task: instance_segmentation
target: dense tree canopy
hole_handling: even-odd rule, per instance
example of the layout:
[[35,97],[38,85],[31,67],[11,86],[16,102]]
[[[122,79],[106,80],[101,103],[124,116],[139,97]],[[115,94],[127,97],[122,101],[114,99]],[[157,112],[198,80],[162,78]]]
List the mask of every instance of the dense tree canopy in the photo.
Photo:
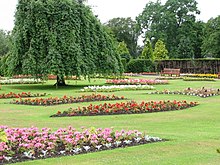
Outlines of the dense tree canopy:
[[[196,24],[196,14],[200,14],[197,8],[197,2],[194,0],[183,0],[179,1],[173,0],[168,0],[163,6],[160,1],[154,2],[149,2],[145,7],[143,12],[137,17],[137,21],[139,26],[139,30],[146,34],[145,36],[149,37],[153,44],[153,47],[158,39],[162,39],[164,41],[169,52],[169,56],[172,58],[181,58],[188,57],[193,58],[196,53],[200,52],[201,43],[201,39],[198,30],[200,30]],[[190,53],[186,56],[186,53],[181,51],[187,47]],[[195,56],[199,56],[198,54]]]
[[144,47],[140,56],[141,59],[150,59],[152,61],[156,60],[155,59],[153,52],[153,50],[151,42],[148,37],[145,42],[145,43]]
[[210,19],[205,26],[204,34],[204,38],[202,47],[202,51],[205,56],[210,57],[215,57],[220,58],[220,16],[218,16],[218,17]]
[[9,41],[10,43],[9,39],[10,37],[9,32],[3,31],[5,30],[0,29],[0,57],[7,54],[9,51],[10,44]]
[[127,18],[114,18],[108,21],[105,25],[110,28],[113,33],[113,34],[118,42],[125,42],[132,57],[137,57],[137,45],[138,35],[136,27],[136,21],[134,21],[129,17]]
[[168,59],[169,58],[168,55],[168,50],[167,50],[165,45],[163,41],[159,39],[156,43],[155,46],[153,53],[156,60],[164,59]]
[[13,49],[12,56],[10,56],[10,68],[14,74],[22,73],[23,74],[30,74],[38,76],[45,76],[52,73],[53,74],[58,75],[58,83],[63,84],[64,82],[63,77],[71,75],[80,75],[87,76],[98,73],[104,74],[117,73],[122,72],[122,66],[119,55],[117,54],[116,47],[111,38],[101,24],[93,14],[89,7],[85,6],[81,1],[69,0],[19,0],[15,17],[15,26],[13,30]]

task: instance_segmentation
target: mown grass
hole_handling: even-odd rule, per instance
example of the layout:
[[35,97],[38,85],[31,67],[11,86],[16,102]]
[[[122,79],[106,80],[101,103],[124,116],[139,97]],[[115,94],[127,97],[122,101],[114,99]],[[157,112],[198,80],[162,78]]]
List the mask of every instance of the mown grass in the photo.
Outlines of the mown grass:
[[[150,135],[157,136],[162,138],[169,139],[169,141],[159,143],[155,143],[138,146],[105,151],[81,155],[55,158],[17,163],[30,165],[34,164],[53,164],[57,165],[82,164],[131,164],[187,164],[197,164],[201,165],[210,164],[219,164],[220,160],[220,155],[216,150],[220,145],[220,96],[216,96],[207,98],[201,98],[193,96],[177,95],[151,95],[145,94],[151,91],[119,91],[113,93],[116,95],[123,95],[130,100],[144,101],[157,100],[177,100],[198,101],[201,105],[182,111],[176,111],[156,113],[127,115],[97,116],[88,117],[88,116],[79,117],[49,118],[50,115],[56,113],[58,110],[63,111],[70,107],[74,107],[91,104],[90,103],[67,104],[63,105],[45,107],[39,106],[30,106],[9,104],[11,99],[0,99],[0,125],[7,125],[11,127],[26,127],[35,126],[40,128],[47,127],[54,129],[71,125],[79,130],[81,126],[90,127],[113,127],[116,129],[137,129]],[[73,96],[90,93],[80,93],[79,89],[87,85],[99,85],[104,84],[105,79],[95,79],[90,82],[86,81],[68,81],[69,86],[56,89],[53,85],[55,81],[50,81],[45,84],[35,85],[3,85],[0,93],[30,91],[34,93],[36,92],[51,93],[46,97],[55,96],[60,97],[64,95]],[[182,80],[170,80],[170,85],[159,85],[155,86],[157,90],[169,89],[170,90],[180,90],[188,87],[195,88],[205,87],[216,88],[220,88],[220,81],[212,82],[186,82]],[[100,102],[94,102],[93,104],[100,104]]]

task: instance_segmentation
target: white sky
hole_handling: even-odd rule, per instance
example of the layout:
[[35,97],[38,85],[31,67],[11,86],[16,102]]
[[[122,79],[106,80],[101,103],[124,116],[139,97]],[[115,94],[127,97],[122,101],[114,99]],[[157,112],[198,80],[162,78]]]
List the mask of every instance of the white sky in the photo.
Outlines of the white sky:
[[[104,23],[108,21],[110,19],[116,17],[130,17],[134,18],[140,14],[145,6],[149,1],[150,0],[88,0],[88,3],[93,6],[93,11],[97,14],[99,19]],[[12,30],[14,25],[14,15],[16,7],[18,0],[0,0],[0,29],[8,30]],[[198,4],[198,8],[201,12],[201,13],[198,18],[199,19],[205,21],[205,22],[212,17],[217,17],[220,13],[220,0],[197,0]],[[162,0],[160,1],[164,2],[167,0]],[[157,0],[153,0],[151,1],[155,1]]]

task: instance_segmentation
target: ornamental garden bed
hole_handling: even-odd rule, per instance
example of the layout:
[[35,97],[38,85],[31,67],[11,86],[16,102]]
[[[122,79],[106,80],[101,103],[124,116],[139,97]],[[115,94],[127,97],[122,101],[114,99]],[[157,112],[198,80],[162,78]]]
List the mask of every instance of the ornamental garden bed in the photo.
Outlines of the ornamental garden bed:
[[155,102],[155,101],[136,103],[138,102],[133,101],[125,103],[114,103],[116,104],[106,103],[98,105],[93,105],[91,104],[87,107],[70,108],[66,111],[62,112],[58,111],[57,114],[52,115],[51,117],[80,116],[85,116],[106,115],[127,114],[135,114],[144,113],[159,112],[177,110],[181,110],[192,107],[196,106],[199,104],[196,102],[191,102],[189,103],[185,101],[179,101],[173,100],[175,101],[163,101]]
[[67,104],[83,102],[101,101],[116,100],[123,100],[125,99],[124,96],[118,97],[120,96],[111,95],[107,95],[94,94],[90,95],[84,95],[76,97],[70,96],[64,96],[61,98],[55,97],[45,98],[41,98],[29,99],[31,98],[24,99],[20,98],[20,100],[14,100],[10,103],[15,104],[29,105],[44,106],[49,106],[63,104]]
[[151,90],[156,89],[152,86],[146,85],[113,85],[109,86],[91,86],[85,87],[79,91],[84,92],[112,92],[117,91],[132,90]]
[[198,89],[194,89],[189,87],[190,88],[185,89],[181,91],[171,91],[167,90],[161,91],[157,91],[149,93],[147,94],[174,94],[185,95],[198,96],[204,98],[213,96],[220,95],[220,89],[216,89],[208,88],[203,87]]
[[164,84],[168,84],[168,81],[166,80],[161,80],[145,79],[114,79],[110,80],[106,80],[106,84],[122,85],[139,85],[137,84],[146,85],[151,85]]
[[213,78],[196,78],[188,77],[184,77],[183,80],[186,81],[217,81]]
[[203,78],[213,78],[217,79],[218,77],[218,75],[216,74],[185,74],[182,76],[186,77],[190,77]]
[[9,93],[4,93],[0,94],[0,99],[14,98],[18,98],[31,97],[39,97],[46,96],[46,93],[33,93],[29,92],[15,93],[11,92]]
[[160,76],[162,77],[158,77],[155,79],[160,80],[176,80],[183,79],[183,77],[168,77]]
[[83,128],[81,132],[71,127],[65,128],[61,128],[54,132],[53,132],[48,128],[44,128],[40,131],[39,129],[34,127],[28,128],[10,128],[6,126],[0,126],[1,141],[0,142],[0,164],[9,163],[13,163],[21,161],[41,159],[46,158],[53,157],[70,155],[74,155],[93,152],[112,149],[138,145],[155,142],[160,142],[165,140],[160,139],[162,138],[149,136],[137,130],[131,130],[127,131],[123,130],[119,131],[108,128],[97,128],[99,129],[91,128],[89,129]]
[[0,80],[0,84],[4,85],[19,84],[39,84],[46,83],[44,81],[37,79],[8,79],[6,80]]

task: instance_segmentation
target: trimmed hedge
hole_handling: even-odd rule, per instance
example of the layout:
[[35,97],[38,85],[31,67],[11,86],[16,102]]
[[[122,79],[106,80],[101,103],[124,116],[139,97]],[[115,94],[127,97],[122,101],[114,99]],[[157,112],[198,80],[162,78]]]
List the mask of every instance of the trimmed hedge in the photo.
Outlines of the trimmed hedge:
[[126,71],[127,72],[139,73],[144,72],[154,72],[155,70],[155,65],[151,60],[145,59],[133,59],[127,64]]

